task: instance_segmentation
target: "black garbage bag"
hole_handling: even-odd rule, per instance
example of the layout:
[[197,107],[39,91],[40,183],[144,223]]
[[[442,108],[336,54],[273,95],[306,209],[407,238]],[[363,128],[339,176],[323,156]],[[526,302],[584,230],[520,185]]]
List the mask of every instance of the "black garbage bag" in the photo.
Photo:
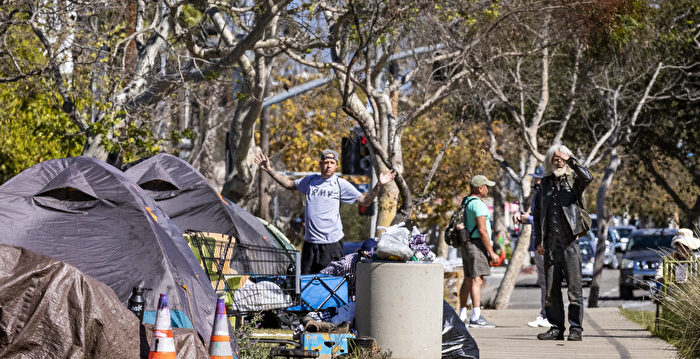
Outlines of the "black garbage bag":
[[442,347],[442,359],[474,358],[479,358],[479,350],[477,344],[474,339],[469,333],[465,324],[461,320],[450,304],[443,300],[443,324]]

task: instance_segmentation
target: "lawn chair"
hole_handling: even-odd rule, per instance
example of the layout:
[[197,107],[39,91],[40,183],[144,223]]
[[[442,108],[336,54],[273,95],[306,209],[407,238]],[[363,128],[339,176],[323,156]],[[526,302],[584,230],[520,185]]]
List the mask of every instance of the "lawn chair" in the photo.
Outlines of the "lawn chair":
[[655,316],[655,328],[658,328],[660,315],[660,309],[666,297],[671,293],[676,285],[684,283],[692,276],[696,276],[700,275],[700,259],[696,256],[686,260],[680,260],[676,259],[671,255],[665,255],[662,261],[662,282],[651,281],[649,284],[650,295],[656,305]]

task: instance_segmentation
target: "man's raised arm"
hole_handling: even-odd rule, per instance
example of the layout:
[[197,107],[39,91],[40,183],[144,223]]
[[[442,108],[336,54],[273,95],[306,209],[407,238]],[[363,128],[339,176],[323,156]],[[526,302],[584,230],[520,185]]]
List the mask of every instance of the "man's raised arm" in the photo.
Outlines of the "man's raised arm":
[[380,192],[382,186],[390,182],[395,178],[396,172],[393,170],[389,171],[386,171],[380,174],[378,178],[378,183],[368,192],[363,194],[358,198],[357,203],[364,206],[369,206]]
[[260,153],[255,156],[254,161],[258,165],[260,169],[266,172],[279,184],[283,187],[287,189],[291,190],[295,189],[295,185],[294,181],[282,175],[275,171],[271,164],[269,160],[264,154]]

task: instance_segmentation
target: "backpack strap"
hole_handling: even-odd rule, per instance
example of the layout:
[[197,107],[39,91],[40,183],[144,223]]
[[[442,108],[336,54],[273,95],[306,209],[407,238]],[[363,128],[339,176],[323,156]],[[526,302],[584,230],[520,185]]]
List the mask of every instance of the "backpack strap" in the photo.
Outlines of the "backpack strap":
[[[465,229],[466,227],[466,221],[467,217],[466,210],[469,203],[479,198],[471,198],[465,202],[463,206],[463,210],[465,211]],[[470,231],[469,232],[469,238],[471,241],[473,233],[475,232],[478,227],[478,226],[475,222],[475,224],[474,228]],[[465,201],[466,199],[468,197],[465,197]]]
[[339,181],[339,177],[338,176],[334,176],[336,177],[336,181],[339,189],[339,211],[342,205],[342,199],[341,201],[342,193],[342,188]]

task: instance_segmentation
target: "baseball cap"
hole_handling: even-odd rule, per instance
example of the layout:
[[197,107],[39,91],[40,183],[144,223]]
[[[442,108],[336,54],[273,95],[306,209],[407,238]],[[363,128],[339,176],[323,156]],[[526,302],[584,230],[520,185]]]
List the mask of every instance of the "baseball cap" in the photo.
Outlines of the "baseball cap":
[[543,178],[544,176],[544,168],[543,166],[539,166],[535,169],[534,173],[531,173],[530,176],[534,178]]
[[493,186],[495,186],[495,182],[491,181],[486,177],[482,175],[477,175],[471,178],[470,185],[474,187],[478,187],[482,185]]
[[326,159],[332,159],[338,162],[339,157],[337,152],[334,150],[330,149],[326,149],[322,151],[320,160],[322,161]]

